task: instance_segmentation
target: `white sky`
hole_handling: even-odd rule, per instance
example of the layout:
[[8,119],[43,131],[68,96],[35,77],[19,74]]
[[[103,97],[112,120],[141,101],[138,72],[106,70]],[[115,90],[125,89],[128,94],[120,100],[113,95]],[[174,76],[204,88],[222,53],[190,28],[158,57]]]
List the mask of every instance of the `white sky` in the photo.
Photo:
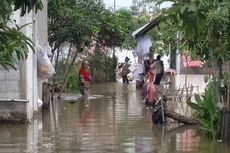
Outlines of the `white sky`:
[[132,0],[107,0],[103,0],[106,7],[109,7],[114,8],[114,1],[116,2],[116,9],[123,8],[129,8],[132,4]]
[[[132,7],[132,0],[107,0],[103,0],[106,7],[109,8],[113,9],[114,7],[114,1],[115,1],[116,7],[116,9],[125,8],[130,8],[131,5]],[[164,2],[161,6],[162,8],[171,6],[172,3],[170,2]]]

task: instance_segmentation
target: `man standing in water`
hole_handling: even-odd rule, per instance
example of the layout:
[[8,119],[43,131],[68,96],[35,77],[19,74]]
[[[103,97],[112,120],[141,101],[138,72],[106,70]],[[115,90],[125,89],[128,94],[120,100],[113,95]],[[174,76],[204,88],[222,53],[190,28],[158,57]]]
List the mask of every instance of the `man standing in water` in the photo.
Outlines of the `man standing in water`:
[[80,92],[82,95],[83,96],[88,96],[89,93],[88,92],[90,85],[90,80],[91,80],[90,78],[89,65],[87,61],[83,61],[79,72],[79,82]]
[[125,63],[123,64],[121,74],[123,83],[127,83],[128,85],[129,81],[127,76],[130,72],[129,67],[131,66],[129,62],[130,59],[127,57],[125,59]]
[[153,84],[157,85],[158,86],[159,86],[164,73],[164,65],[162,60],[161,59],[161,55],[157,55],[156,59],[152,65],[151,66],[151,67],[153,70],[154,77],[153,82]]

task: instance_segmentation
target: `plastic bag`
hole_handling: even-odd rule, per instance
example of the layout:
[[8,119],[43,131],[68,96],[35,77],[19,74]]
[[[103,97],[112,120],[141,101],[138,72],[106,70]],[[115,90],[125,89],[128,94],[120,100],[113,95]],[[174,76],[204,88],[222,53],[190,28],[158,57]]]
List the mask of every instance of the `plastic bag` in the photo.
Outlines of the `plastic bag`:
[[38,78],[42,79],[46,79],[49,78],[55,74],[55,70],[51,62],[48,57],[46,52],[43,48],[39,46],[37,52],[37,72]]
[[44,51],[48,54],[47,55],[49,59],[52,55],[52,51],[51,53],[52,50],[50,46],[49,47],[49,43],[46,43],[44,47]]

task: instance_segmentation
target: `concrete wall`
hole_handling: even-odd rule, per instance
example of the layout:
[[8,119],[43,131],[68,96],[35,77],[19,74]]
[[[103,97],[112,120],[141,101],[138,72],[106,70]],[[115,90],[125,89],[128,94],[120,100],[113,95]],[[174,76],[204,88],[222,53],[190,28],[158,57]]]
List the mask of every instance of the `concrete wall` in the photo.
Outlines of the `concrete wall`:
[[[1,69],[0,70],[0,117],[3,116],[5,117],[13,112],[19,112],[23,113],[26,117],[28,121],[32,120],[34,112],[38,111],[38,97],[42,98],[41,97],[41,82],[43,81],[38,80],[37,75],[37,55],[36,51],[38,45],[44,47],[44,44],[48,41],[47,30],[47,1],[43,0],[44,9],[36,14],[33,12],[31,12],[22,17],[19,16],[20,12],[18,11],[13,13],[12,18],[15,19],[18,25],[23,25],[31,23],[22,29],[22,32],[26,34],[33,41],[35,45],[35,52],[34,54],[30,48],[28,56],[26,61],[21,62],[18,67],[17,71],[12,70],[8,71]],[[14,101],[10,100],[12,99],[17,99]],[[25,101],[23,103],[19,101]]]
[[[0,120],[4,122],[7,122],[7,117],[9,122],[13,120],[22,122],[21,121],[22,119],[26,119],[30,120],[32,116],[27,116],[27,109],[28,101],[32,101],[27,96],[27,90],[28,92],[27,85],[27,79],[26,75],[28,71],[27,72],[27,67],[26,63],[27,61],[22,62],[18,65],[17,66],[17,70],[10,69],[9,71],[3,70],[3,68],[0,69]],[[18,25],[23,25],[27,23],[31,22],[32,19],[30,15],[20,18],[20,13],[21,12],[17,11],[10,17],[15,20]],[[33,25],[31,24],[27,26],[25,27],[27,28],[23,28],[23,32],[28,36],[31,38],[32,34]]]
[[21,98],[20,85],[20,71],[11,70],[7,71],[3,70],[0,70],[0,99],[19,99]]
[[178,50],[177,49],[176,67],[177,74],[175,77],[175,87],[176,89],[181,88],[185,86],[194,86],[193,94],[194,93],[202,93],[204,90],[206,86],[206,84],[204,81],[204,76],[207,75],[208,75],[208,69],[200,67],[187,68],[183,66],[182,60]]
[[[21,79],[20,72],[20,66],[16,65],[16,67],[18,70],[16,71],[11,68],[9,71],[4,70],[1,66],[0,68],[0,99],[21,99],[21,94],[20,83]],[[16,11],[14,15],[13,14],[12,19],[16,20],[17,23],[19,23],[20,19],[20,12],[18,11]],[[11,24],[7,24],[10,26],[11,26]]]
[[0,123],[16,123],[14,122],[21,123],[25,123],[27,119],[27,116],[25,112],[28,101],[22,100],[18,100],[14,101],[10,100],[5,100],[0,99]]

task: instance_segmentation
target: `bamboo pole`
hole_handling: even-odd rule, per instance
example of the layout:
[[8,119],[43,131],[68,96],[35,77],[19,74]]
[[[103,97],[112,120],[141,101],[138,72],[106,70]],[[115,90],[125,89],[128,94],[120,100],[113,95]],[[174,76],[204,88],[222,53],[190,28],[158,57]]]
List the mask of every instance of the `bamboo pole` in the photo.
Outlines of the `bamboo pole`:
[[228,68],[228,87],[227,100],[227,107],[229,113],[230,110],[230,63],[229,61]]

